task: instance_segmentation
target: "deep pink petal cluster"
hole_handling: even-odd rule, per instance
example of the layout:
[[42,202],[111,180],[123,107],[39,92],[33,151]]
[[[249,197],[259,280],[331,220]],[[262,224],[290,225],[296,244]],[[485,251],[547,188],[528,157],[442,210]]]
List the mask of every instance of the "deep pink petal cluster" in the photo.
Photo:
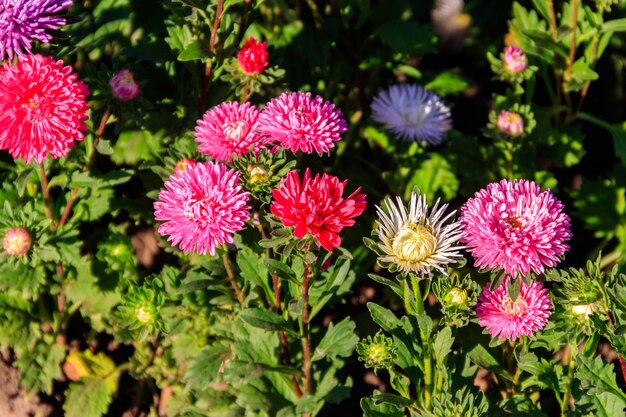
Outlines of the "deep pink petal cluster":
[[161,235],[166,236],[173,246],[177,246],[186,253],[193,252],[215,255],[216,249],[219,245],[233,242],[233,234],[242,229],[250,216],[250,208],[247,204],[250,193],[242,192],[239,179],[239,174],[236,170],[227,168],[224,164],[218,162],[188,163],[184,169],[178,169],[164,184],[166,189],[159,193],[158,201],[154,203],[155,220],[165,222],[159,226],[158,231]]
[[231,161],[233,153],[239,156],[247,153],[251,148],[257,153],[263,146],[263,136],[257,132],[257,123],[260,113],[257,107],[247,102],[242,104],[233,101],[231,102],[224,102],[208,110],[198,122],[195,131],[195,140],[200,143],[198,150],[220,161]]
[[563,211],[563,206],[548,189],[542,192],[536,183],[526,180],[503,180],[497,183],[493,183],[476,193],[474,197],[469,199],[462,208],[460,220],[464,229],[463,241],[475,259],[475,265],[482,268],[500,268],[515,278],[518,274],[525,275],[532,271],[538,274],[542,273],[545,267],[553,267],[558,263],[559,259],[569,248],[564,242],[571,238],[569,217]]
[[528,64],[528,59],[526,55],[522,49],[516,46],[512,45],[508,46],[504,49],[504,67],[510,72],[515,74],[523,71],[527,68]]
[[77,140],[82,140],[87,127],[83,121],[88,119],[86,97],[90,94],[84,82],[76,81],[77,75],[73,73],[71,66],[65,66],[61,60],[55,61],[50,57],[39,55],[34,55],[21,58],[16,64],[6,63],[0,70],[0,145],[0,149],[7,149],[14,158],[23,158],[27,164],[33,159],[40,164],[49,154],[55,159],[66,155]]
[[329,251],[341,245],[341,240],[338,234],[345,227],[353,226],[355,218],[363,212],[366,206],[366,199],[365,194],[359,193],[360,188],[346,198],[342,197],[347,180],[342,182],[336,177],[325,174],[312,177],[308,168],[301,182],[297,172],[291,171],[281,181],[280,188],[273,190],[274,200],[271,207],[271,212],[280,218],[282,223],[287,227],[295,226],[294,235],[298,238],[302,238],[308,233],[312,234],[322,247]]
[[238,63],[245,74],[259,74],[269,65],[267,47],[265,42],[260,43],[257,39],[250,37],[246,41],[238,53]]
[[139,93],[139,87],[134,79],[134,75],[129,69],[122,69],[112,77],[109,83],[113,95],[118,99],[122,101],[132,101]]
[[43,43],[47,43],[53,38],[46,30],[55,30],[66,23],[65,17],[58,15],[74,3],[70,0],[0,0],[0,60],[4,59],[6,54],[10,60],[15,55],[22,57],[31,53],[32,41],[37,40]]
[[315,152],[319,154],[328,153],[330,149],[334,147],[334,143],[342,138],[339,136],[347,130],[347,124],[343,117],[342,112],[331,103],[318,96],[313,99],[311,93],[297,92],[286,92],[267,103],[259,118],[258,130],[272,141],[277,141],[284,147],[294,152],[301,151],[305,153],[311,153]]
[[490,291],[489,284],[485,286],[478,300],[476,311],[480,326],[487,328],[492,337],[504,338],[514,340],[523,335],[530,336],[545,326],[551,313],[552,305],[548,291],[542,284],[536,281],[532,281],[528,286],[520,279],[520,292],[515,302],[509,297],[507,287],[509,281],[508,277],[496,290]]

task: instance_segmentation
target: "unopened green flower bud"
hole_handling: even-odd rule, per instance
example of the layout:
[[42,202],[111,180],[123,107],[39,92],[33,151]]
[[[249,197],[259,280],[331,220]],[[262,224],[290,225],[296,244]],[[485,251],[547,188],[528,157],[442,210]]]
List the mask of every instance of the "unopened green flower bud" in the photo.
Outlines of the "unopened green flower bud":
[[268,171],[266,167],[261,165],[248,166],[248,171],[250,176],[249,183],[253,185],[265,183],[269,181],[269,175]]
[[468,300],[467,290],[455,287],[450,289],[448,293],[444,297],[444,302],[446,306],[451,307],[462,307],[466,305]]
[[356,350],[359,356],[358,359],[364,363],[367,368],[374,368],[374,372],[381,368],[388,369],[392,367],[396,356],[396,352],[393,344],[393,340],[385,336],[380,332],[373,337],[369,336],[357,345]]
[[3,248],[9,255],[14,256],[23,255],[27,253],[31,246],[32,240],[30,235],[27,230],[21,227],[16,227],[11,229],[4,235],[3,242]]

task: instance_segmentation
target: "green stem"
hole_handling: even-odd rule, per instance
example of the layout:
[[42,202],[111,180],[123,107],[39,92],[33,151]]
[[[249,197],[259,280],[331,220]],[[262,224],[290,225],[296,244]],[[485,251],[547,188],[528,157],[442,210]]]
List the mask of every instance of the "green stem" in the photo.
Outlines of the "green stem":
[[570,393],[573,382],[576,362],[575,359],[576,350],[576,346],[570,346],[570,357],[566,389],[564,393],[560,403],[561,409],[561,417],[567,417],[569,409],[569,401]]
[[[427,410],[431,410],[431,404],[433,388],[433,380],[432,357],[429,336],[420,325],[420,335],[422,343],[423,366],[424,372],[424,405]],[[424,301],[420,288],[420,284],[415,275],[411,275],[411,284],[412,286],[417,308],[416,314],[417,316],[425,314]]]
[[[302,313],[302,329],[301,340],[303,352],[303,372],[304,376],[303,387],[303,395],[310,395],[312,391],[312,378],[311,367],[312,363],[311,358],[311,349],[309,333],[309,297],[310,275],[310,266],[306,261],[304,264],[304,269],[302,289],[303,306]],[[305,413],[305,417],[311,414]]]

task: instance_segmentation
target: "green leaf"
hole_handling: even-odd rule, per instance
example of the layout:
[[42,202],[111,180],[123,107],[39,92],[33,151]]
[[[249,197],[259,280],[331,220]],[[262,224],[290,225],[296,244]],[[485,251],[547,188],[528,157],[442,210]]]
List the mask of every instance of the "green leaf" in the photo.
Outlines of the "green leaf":
[[105,155],[109,155],[113,154],[113,148],[110,141],[108,140],[100,139],[102,140],[99,140],[96,146],[96,150],[101,154]]
[[103,415],[107,412],[111,398],[105,380],[94,378],[85,378],[77,382],[71,383],[68,389],[65,393],[65,400],[63,407],[65,413],[65,417],[99,417]]
[[504,377],[510,381],[513,381],[513,379],[509,372],[502,368],[496,359],[481,345],[476,345],[468,354],[468,356],[472,362],[481,367],[493,372],[500,377]]
[[202,59],[206,59],[212,55],[210,48],[209,42],[204,40],[199,40],[201,41],[196,41],[187,46],[178,56],[178,61],[189,61]]
[[396,317],[394,313],[387,309],[375,303],[369,302],[367,306],[374,321],[376,323],[384,330],[390,333],[396,328],[402,326],[400,320]]
[[20,352],[20,358],[14,363],[20,370],[22,379],[21,382],[25,387],[29,393],[43,391],[51,396],[52,392],[52,386],[53,380],[61,377],[61,371],[60,364],[65,357],[65,350],[57,344],[51,344],[40,340],[33,349],[24,352]]
[[596,406],[596,412],[598,417],[612,417],[623,416],[625,415],[624,410],[626,406],[626,402],[621,398],[611,393],[607,392],[603,392],[593,397],[593,401]]
[[404,417],[405,415],[403,409],[393,404],[387,403],[378,403],[372,398],[366,397],[361,399],[360,405],[364,413],[364,417]]
[[407,184],[405,191],[405,199],[409,199],[411,193],[415,187],[418,187],[421,193],[426,195],[428,201],[435,201],[437,196],[441,196],[447,201],[455,197],[459,187],[459,182],[453,171],[453,168],[445,158],[438,154],[432,153],[428,159],[420,164],[418,169],[415,169],[412,176]]
[[291,327],[287,321],[275,313],[262,308],[252,308],[244,310],[239,313],[239,318],[240,318],[249,324],[255,327],[267,330],[276,331],[284,331],[298,338],[298,335]]
[[319,360],[327,356],[334,360],[337,357],[346,357],[350,356],[359,339],[355,332],[355,323],[347,317],[335,326],[331,323],[326,333],[315,350],[312,360],[314,361]]
[[413,401],[410,399],[402,397],[398,395],[386,393],[378,393],[380,394],[375,394],[371,397],[376,405],[383,404],[391,404],[400,407],[407,407],[413,404]]
[[291,279],[295,279],[295,273],[288,265],[283,262],[273,259],[263,259],[262,261],[268,271],[272,275],[277,275],[283,278]]
[[376,274],[370,273],[369,272],[368,277],[377,282],[388,287],[401,298],[403,297],[403,291],[399,284],[395,281],[385,278]]
[[464,76],[457,71],[446,71],[437,75],[433,80],[424,86],[442,96],[461,93],[467,91],[469,83]]
[[245,247],[241,247],[237,253],[236,260],[241,272],[241,276],[246,280],[264,289],[267,285],[268,273],[267,269],[261,259],[256,254],[256,253],[249,248]]
[[445,366],[445,360],[448,354],[450,353],[454,340],[451,329],[449,327],[445,327],[440,331],[437,334],[433,343],[433,351],[434,355],[437,365],[441,368]]
[[607,392],[619,397],[621,400],[626,401],[626,394],[618,387],[613,365],[604,362],[599,356],[594,359],[589,358],[579,355],[577,358],[576,378],[581,381],[581,389],[586,390],[586,394],[591,396]]
[[199,351],[191,361],[188,369],[185,375],[185,379],[188,389],[195,389],[202,390],[206,389],[209,384],[219,381],[219,371],[224,361],[232,355],[230,347],[220,344],[216,344],[205,347]]
[[626,31],[626,18],[619,18],[621,19],[616,19],[605,22],[602,26],[602,31],[605,32],[622,32]]
[[[33,169],[22,172],[16,180],[16,183],[18,194],[21,198],[23,196],[27,185],[32,175],[33,175],[35,171],[36,170]],[[48,185],[48,188],[50,188],[50,185]]]

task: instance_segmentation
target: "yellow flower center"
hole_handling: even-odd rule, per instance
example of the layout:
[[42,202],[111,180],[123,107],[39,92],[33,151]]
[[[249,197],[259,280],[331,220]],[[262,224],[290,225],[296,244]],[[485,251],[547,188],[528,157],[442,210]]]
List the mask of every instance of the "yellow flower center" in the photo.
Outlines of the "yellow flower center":
[[571,308],[572,313],[584,319],[585,319],[590,316],[593,312],[593,304],[585,304],[583,305],[573,305]]
[[399,260],[412,263],[420,262],[428,258],[434,253],[437,247],[437,240],[428,228],[422,225],[412,224],[406,224],[400,229],[392,241],[392,249],[393,253]]
[[521,298],[523,297],[518,297],[514,303],[508,296],[504,296],[507,297],[503,301],[503,306],[507,314],[514,316],[518,316],[527,310],[528,306],[526,302]]
[[135,316],[138,321],[144,324],[145,324],[152,320],[152,315],[150,311],[143,306],[140,306],[135,312]]
[[266,183],[269,179],[269,175],[267,170],[264,166],[258,165],[254,165],[256,166],[249,167],[250,178],[249,182],[253,184]]

